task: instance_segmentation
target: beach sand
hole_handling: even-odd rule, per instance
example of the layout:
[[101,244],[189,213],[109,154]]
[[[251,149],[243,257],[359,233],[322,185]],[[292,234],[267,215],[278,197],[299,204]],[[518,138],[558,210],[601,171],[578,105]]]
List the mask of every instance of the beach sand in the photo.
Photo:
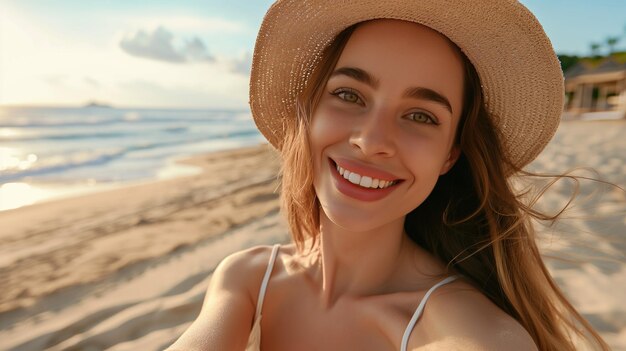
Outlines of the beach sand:
[[[185,163],[201,167],[204,173],[34,205],[0,213],[0,350],[162,350],[173,342],[189,325],[199,312],[211,273],[220,260],[231,253],[250,246],[288,241],[287,228],[279,211],[277,175],[280,157],[268,146],[263,146],[213,153],[188,159]],[[602,334],[615,350],[626,350],[626,259],[626,194],[617,188],[590,181],[583,181],[576,205],[564,215],[567,219],[552,227],[541,227],[540,245],[555,279],[578,309]],[[531,170],[558,173],[577,166],[595,167],[602,178],[626,188],[626,121],[563,122],[553,142],[531,166]],[[540,203],[541,208],[552,212],[566,201],[573,187],[570,181],[564,180],[553,186]],[[580,170],[579,175],[596,175]],[[547,256],[558,256],[567,260],[552,259]]]

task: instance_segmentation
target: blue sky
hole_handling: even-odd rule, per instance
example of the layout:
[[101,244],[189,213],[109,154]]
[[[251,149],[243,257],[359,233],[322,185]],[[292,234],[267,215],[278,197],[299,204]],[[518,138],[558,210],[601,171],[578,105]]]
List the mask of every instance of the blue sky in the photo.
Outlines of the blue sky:
[[[106,102],[123,107],[246,108],[249,63],[257,30],[265,12],[272,2],[268,0],[184,0],[174,1],[152,0],[99,1],[89,0],[1,0],[0,9],[0,105],[80,105],[91,100]],[[607,36],[621,35],[620,49],[626,49],[626,0],[521,0],[539,18],[558,53],[588,54],[590,42],[603,43]]]
[[542,24],[546,32],[551,39],[557,53],[587,55],[590,51],[589,47],[591,42],[603,43],[607,36],[621,36],[621,41],[618,47],[626,50],[626,0],[522,0],[521,2],[532,11]]

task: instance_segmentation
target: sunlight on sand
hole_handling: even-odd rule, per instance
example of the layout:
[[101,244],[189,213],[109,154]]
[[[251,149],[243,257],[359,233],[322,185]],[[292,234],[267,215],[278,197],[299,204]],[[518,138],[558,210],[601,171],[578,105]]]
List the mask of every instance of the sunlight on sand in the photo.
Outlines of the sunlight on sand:
[[48,191],[34,187],[26,183],[4,183],[0,188],[0,211],[16,208],[31,204],[49,195]]
[[57,185],[35,185],[21,182],[5,183],[0,186],[0,211],[10,210],[40,202],[72,197],[78,195],[91,193],[104,190],[108,190],[121,186],[118,184],[99,184],[94,181],[90,181],[84,184],[68,185],[69,184]]

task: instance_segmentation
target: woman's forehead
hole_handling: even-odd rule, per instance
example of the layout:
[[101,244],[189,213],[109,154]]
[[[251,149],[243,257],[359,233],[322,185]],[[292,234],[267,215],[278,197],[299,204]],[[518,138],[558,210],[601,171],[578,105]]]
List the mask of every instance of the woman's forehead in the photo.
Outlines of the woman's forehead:
[[462,73],[462,60],[460,52],[449,39],[431,28],[415,23],[406,21],[389,19],[381,19],[364,22],[358,25],[350,37],[338,61],[338,65],[348,60],[375,58],[383,60],[377,64],[388,62],[390,66],[393,62],[401,61],[419,63],[416,59],[432,59],[433,63],[457,65]]
[[383,19],[364,22],[355,29],[342,52],[335,68],[350,67],[358,68],[367,72],[378,81],[383,88],[392,88],[402,91],[407,88],[417,86],[428,88],[448,96],[454,106],[454,111],[459,111],[462,103],[464,75],[464,64],[458,49],[443,35],[425,26],[410,22],[398,20]]

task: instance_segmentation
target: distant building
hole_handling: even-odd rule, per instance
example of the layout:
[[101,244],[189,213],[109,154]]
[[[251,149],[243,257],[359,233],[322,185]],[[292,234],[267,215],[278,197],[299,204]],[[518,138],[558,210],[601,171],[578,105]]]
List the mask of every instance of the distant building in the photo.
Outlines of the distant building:
[[594,61],[588,60],[581,60],[565,72],[565,90],[566,94],[563,119],[615,119],[626,118],[626,55],[621,54]]

